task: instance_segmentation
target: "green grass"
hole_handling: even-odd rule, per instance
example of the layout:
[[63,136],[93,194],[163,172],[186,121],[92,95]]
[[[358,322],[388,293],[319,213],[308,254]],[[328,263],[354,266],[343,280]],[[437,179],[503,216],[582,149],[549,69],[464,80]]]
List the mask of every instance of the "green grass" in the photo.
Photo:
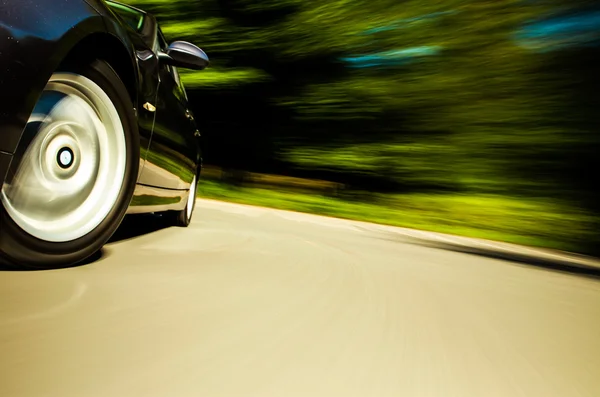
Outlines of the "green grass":
[[432,194],[370,195],[367,202],[337,198],[314,194],[258,188],[236,187],[205,179],[200,184],[198,192],[201,197],[233,202],[330,216],[479,238],[583,253],[583,241],[594,241],[597,221],[577,209],[550,200],[486,195]]

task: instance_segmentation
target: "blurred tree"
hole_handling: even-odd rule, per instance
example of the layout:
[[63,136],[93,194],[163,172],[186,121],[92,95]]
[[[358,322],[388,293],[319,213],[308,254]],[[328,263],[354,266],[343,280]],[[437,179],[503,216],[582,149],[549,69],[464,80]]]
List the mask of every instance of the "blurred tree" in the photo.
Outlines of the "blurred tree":
[[207,162],[250,170],[325,177],[366,189],[404,191],[443,190],[543,197],[566,200],[598,215],[599,130],[597,117],[600,15],[595,1],[566,2],[557,0],[328,0],[128,0],[158,16],[168,39],[187,39],[204,47],[214,63],[209,70],[181,73],[205,130]]

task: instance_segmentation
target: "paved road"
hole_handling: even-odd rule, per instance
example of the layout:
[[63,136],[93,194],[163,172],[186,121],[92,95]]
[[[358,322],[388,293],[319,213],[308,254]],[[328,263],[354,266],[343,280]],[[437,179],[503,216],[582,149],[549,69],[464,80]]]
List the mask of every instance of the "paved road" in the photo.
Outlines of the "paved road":
[[[600,282],[593,279],[412,244],[385,228],[357,226],[349,222],[306,215],[201,201],[192,226],[187,230],[168,228],[143,234],[147,220],[136,220],[138,237],[109,243],[101,259],[82,267],[54,271],[0,272],[0,396],[153,397],[242,396],[305,397],[369,396],[552,397],[600,396]],[[119,238],[127,237],[127,228],[122,228]]]

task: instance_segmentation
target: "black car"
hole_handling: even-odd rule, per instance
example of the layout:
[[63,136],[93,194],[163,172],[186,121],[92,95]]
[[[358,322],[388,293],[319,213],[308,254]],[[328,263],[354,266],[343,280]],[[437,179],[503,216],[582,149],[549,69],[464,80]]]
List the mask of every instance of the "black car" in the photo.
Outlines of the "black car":
[[167,43],[155,17],[140,10],[116,2],[101,0],[2,0],[0,4],[0,232],[0,260],[11,265],[46,268],[73,264],[83,260],[99,250],[117,229],[126,213],[162,213],[176,225],[188,226],[195,204],[195,193],[202,163],[198,131],[177,68],[204,69],[209,62],[205,52],[190,43],[178,41]]

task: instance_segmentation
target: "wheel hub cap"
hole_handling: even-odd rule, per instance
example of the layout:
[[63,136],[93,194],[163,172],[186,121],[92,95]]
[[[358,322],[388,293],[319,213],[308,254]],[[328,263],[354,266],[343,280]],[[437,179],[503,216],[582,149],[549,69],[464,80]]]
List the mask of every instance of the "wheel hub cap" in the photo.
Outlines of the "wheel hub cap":
[[70,168],[74,161],[74,154],[70,147],[64,147],[59,150],[59,151],[57,155],[57,160],[58,164],[62,169],[66,169]]

